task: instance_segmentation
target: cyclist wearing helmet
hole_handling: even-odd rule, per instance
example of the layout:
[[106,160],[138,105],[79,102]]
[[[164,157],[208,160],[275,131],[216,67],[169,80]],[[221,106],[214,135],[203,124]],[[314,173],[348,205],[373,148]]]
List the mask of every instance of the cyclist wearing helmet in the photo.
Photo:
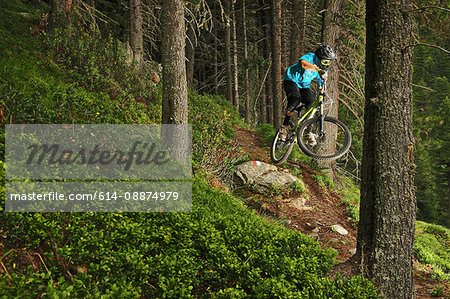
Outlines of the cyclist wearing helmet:
[[[283,79],[283,87],[287,96],[287,100],[288,102],[284,121],[280,129],[280,135],[283,141],[286,137],[289,129],[290,122],[290,118],[294,112],[297,106],[301,103],[305,104],[307,110],[314,102],[315,98],[314,95],[310,88],[310,84],[312,80],[317,79],[320,88],[323,80],[326,80],[327,76],[327,69],[330,65],[332,60],[336,58],[336,56],[333,50],[329,45],[323,44],[318,47],[314,53],[308,53],[301,57],[298,62],[291,66],[284,72]],[[310,143],[315,144],[314,136],[310,135]]]

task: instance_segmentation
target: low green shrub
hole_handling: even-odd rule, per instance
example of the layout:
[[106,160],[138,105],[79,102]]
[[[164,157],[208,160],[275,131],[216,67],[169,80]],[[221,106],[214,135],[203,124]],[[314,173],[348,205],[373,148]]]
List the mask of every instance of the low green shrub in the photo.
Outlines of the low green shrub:
[[265,145],[266,146],[271,146],[274,138],[276,134],[276,131],[271,124],[265,123],[257,126],[255,130],[262,138]]
[[433,275],[436,279],[444,281],[450,281],[450,230],[444,227],[439,225],[426,223],[421,221],[416,221],[416,236],[414,250],[416,256],[421,263],[432,265],[433,271]]
[[233,124],[237,114],[234,108],[223,97],[210,95],[201,95],[190,91],[189,96],[189,121],[192,125],[193,161],[195,168],[200,169],[205,169],[209,172],[214,174],[225,182],[231,182],[235,165],[239,164],[247,159],[246,155],[238,146],[234,139],[234,133]]
[[359,187],[351,178],[339,175],[336,183],[337,185],[337,192],[342,196],[342,200],[345,204],[350,218],[353,222],[353,223],[357,223],[359,220],[359,211],[360,195],[360,191]]
[[[20,294],[70,296],[114,296],[121,292],[129,297],[147,296],[151,297],[188,298],[192,297],[233,296],[237,298],[249,296],[327,298],[376,298],[375,288],[368,281],[355,278],[348,280],[330,280],[323,277],[334,262],[335,251],[321,249],[319,244],[298,232],[287,229],[280,224],[267,222],[246,208],[240,201],[229,195],[211,187],[201,178],[195,178],[193,188],[193,213],[181,213],[31,213],[1,214],[0,223],[4,230],[6,248],[25,248],[30,251],[47,251],[43,256],[48,272],[41,265],[38,270],[29,268],[12,267],[13,259],[3,259],[11,278],[4,276],[0,279],[1,288],[0,295],[15,296]],[[58,244],[60,257],[74,268],[87,270],[75,272],[71,270],[74,277],[73,282],[66,281],[58,269],[52,252],[48,249],[50,240]]]

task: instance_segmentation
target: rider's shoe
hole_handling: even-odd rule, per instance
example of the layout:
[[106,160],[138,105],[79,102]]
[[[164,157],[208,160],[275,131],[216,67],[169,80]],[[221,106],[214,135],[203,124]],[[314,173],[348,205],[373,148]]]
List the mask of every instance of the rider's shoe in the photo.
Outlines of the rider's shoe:
[[316,138],[316,134],[315,134],[311,132],[309,132],[305,137],[305,143],[306,141],[309,145],[314,146],[317,144]]
[[287,136],[289,131],[289,126],[285,125],[282,125],[279,130],[279,135],[282,141],[286,141]]

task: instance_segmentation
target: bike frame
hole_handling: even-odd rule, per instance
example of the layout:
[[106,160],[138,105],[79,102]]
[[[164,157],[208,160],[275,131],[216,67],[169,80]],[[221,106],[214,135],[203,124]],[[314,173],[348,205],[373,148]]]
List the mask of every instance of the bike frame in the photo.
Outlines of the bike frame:
[[311,107],[300,117],[299,118],[297,122],[297,126],[298,126],[304,121],[313,117],[316,111],[319,110],[320,116],[321,116],[320,129],[321,134],[323,131],[323,121],[325,117],[324,112],[323,104],[326,93],[326,82],[324,82],[322,89],[321,89],[317,98]]

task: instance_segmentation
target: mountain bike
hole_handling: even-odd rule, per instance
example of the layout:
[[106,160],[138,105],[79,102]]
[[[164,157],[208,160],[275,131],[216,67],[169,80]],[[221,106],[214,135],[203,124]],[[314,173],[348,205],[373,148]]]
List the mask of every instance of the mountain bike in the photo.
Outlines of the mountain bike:
[[[304,104],[299,104],[296,109],[299,115],[295,124],[291,125],[285,140],[283,142],[278,130],[271,147],[271,159],[274,164],[280,164],[287,160],[296,142],[304,153],[314,159],[319,160],[334,160],[340,158],[349,151],[352,139],[351,134],[347,126],[341,121],[324,113],[326,109],[330,110],[333,102],[327,95],[326,86],[326,81],[325,81],[313,105],[300,116],[300,112]],[[311,133],[315,142],[311,142]]]

